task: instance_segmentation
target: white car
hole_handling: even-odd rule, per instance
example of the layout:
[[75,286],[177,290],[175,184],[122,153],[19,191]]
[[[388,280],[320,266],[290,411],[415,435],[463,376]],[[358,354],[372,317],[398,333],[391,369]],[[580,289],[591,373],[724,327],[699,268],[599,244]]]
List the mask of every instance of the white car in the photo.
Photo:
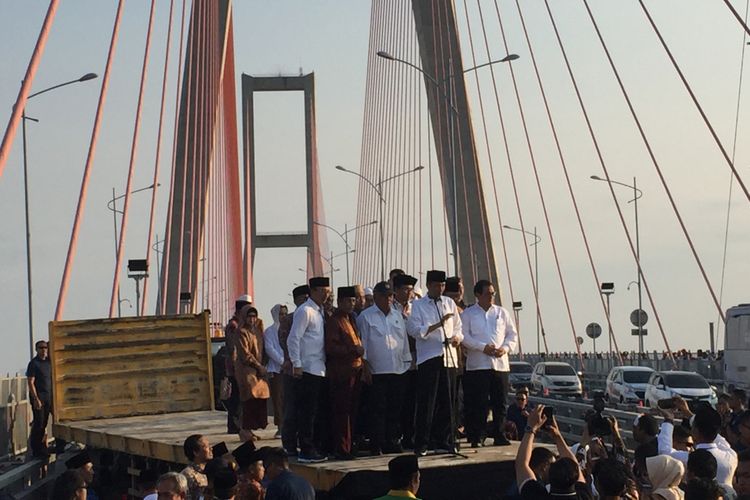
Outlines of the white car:
[[562,362],[541,362],[536,364],[531,379],[531,383],[535,391],[542,395],[549,395],[554,394],[580,396],[582,395],[582,386],[581,381],[577,373],[570,364]]
[[717,394],[702,375],[693,372],[679,371],[652,372],[645,394],[645,402],[646,406],[657,408],[659,400],[672,398],[674,396],[680,396],[693,405],[701,400],[709,403],[714,407],[717,403]]
[[605,396],[610,403],[637,403],[643,401],[650,377],[654,371],[651,367],[629,366],[620,366],[612,369],[606,379]]

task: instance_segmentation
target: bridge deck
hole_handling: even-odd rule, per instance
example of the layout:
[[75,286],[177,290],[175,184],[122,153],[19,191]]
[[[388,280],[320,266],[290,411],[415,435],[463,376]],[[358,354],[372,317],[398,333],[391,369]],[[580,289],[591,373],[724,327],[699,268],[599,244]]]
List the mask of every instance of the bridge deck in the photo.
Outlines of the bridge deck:
[[[191,434],[204,434],[212,444],[224,441],[231,451],[241,444],[236,434],[226,434],[226,413],[218,411],[195,411],[189,412],[92,420],[54,424],[54,435],[93,447],[114,450],[134,455],[178,463],[186,463],[182,447],[185,438]],[[462,450],[468,459],[446,455],[429,455],[419,460],[424,483],[419,495],[424,498],[456,498],[459,483],[462,494],[473,490],[472,498],[482,498],[480,492],[503,491],[514,478],[513,461],[518,451],[518,442],[506,447],[490,447]],[[297,464],[292,460],[291,469],[309,480],[316,490],[333,492],[332,498],[370,498],[384,494],[388,490],[387,465],[393,454],[377,457],[368,457],[346,462],[332,461],[319,464]],[[272,438],[277,428],[271,425],[265,430],[258,432],[261,437],[258,446],[280,446],[280,440]]]

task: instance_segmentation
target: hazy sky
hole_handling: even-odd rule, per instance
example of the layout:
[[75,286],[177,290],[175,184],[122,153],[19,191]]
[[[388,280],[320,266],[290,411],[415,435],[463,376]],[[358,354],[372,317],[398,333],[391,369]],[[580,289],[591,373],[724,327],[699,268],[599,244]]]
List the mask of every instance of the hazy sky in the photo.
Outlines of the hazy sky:
[[[242,73],[262,75],[316,72],[318,149],[327,221],[336,227],[355,222],[356,186],[353,179],[332,169],[335,164],[359,167],[371,3],[363,0],[234,1],[237,88]],[[718,321],[718,316],[610,71],[581,2],[577,0],[558,0],[551,2],[612,177],[629,183],[635,174],[645,194],[640,203],[642,265],[672,347],[707,347],[708,321]],[[650,29],[636,1],[590,1],[714,287],[719,288],[729,170]],[[61,89],[30,101],[26,112],[41,122],[28,125],[35,324],[36,338],[45,338],[57,296],[101,79]],[[126,5],[65,318],[106,317],[114,262],[112,214],[105,208],[114,188],[120,195],[125,185],[149,1],[131,0]],[[637,275],[606,184],[589,180],[590,174],[602,175],[541,0],[521,2],[601,278],[617,284],[612,306],[616,332],[623,348],[634,349],[638,343],[629,334],[628,313],[636,306],[636,292],[625,288]],[[726,147],[731,150],[743,31],[722,3],[693,0],[650,0],[647,4]],[[605,322],[588,266],[513,0],[498,0],[512,51],[522,56],[514,63],[578,334],[592,321]],[[256,97],[260,231],[289,231],[303,228],[303,183],[291,180],[304,170],[302,95],[269,94]],[[4,322],[0,371],[14,371],[25,365],[28,344],[21,146],[19,133],[0,185],[0,301]],[[116,1],[62,2],[33,89],[38,90],[89,72],[103,73]],[[551,350],[572,350],[571,334],[507,68],[497,68],[498,84],[526,226],[537,226],[543,240],[539,248],[541,308]],[[37,37],[48,1],[0,1],[0,100],[4,127]],[[159,1],[134,188],[151,184],[168,1]],[[256,299],[265,318],[273,303],[289,301],[292,284],[305,280],[303,250],[260,250],[255,267]],[[748,301],[750,240],[747,233],[748,201],[735,189],[723,306]],[[504,224],[518,225],[489,77],[486,71],[479,75]],[[506,233],[515,297],[525,303],[522,319],[526,346],[533,344],[533,297],[520,235]],[[134,194],[125,259],[142,257],[145,252],[149,193]],[[468,76],[469,89],[485,192],[490,194],[489,164],[481,127],[475,79]],[[163,236],[171,147],[171,132],[165,136],[157,232]],[[747,113],[742,105],[736,163],[744,179],[750,179],[746,135]],[[503,54],[492,1],[481,0],[494,57]],[[505,275],[493,200],[487,201],[500,276]],[[466,1],[480,64],[487,58],[479,42],[476,0]],[[463,0],[457,3],[465,66],[471,63]],[[650,306],[644,307],[651,315],[646,348],[663,348]],[[169,131],[174,109],[174,72],[172,68],[167,113]],[[632,228],[633,218],[627,190],[617,190]],[[134,284],[122,275],[122,295],[134,302]],[[341,252],[344,244],[330,234],[331,249]],[[342,260],[335,281],[344,284]],[[746,3],[734,0],[742,13]]]

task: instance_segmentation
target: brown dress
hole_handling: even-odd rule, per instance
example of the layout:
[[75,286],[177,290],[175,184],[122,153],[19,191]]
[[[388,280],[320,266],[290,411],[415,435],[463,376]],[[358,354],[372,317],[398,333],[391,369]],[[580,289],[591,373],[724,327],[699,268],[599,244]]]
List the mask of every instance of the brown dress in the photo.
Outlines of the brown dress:
[[243,430],[261,429],[267,427],[267,401],[270,396],[269,386],[264,376],[258,375],[258,367],[263,367],[263,348],[262,325],[259,321],[258,326],[251,331],[248,325],[243,325],[239,330],[237,345],[237,356],[235,366],[235,377],[238,383],[239,397],[242,404],[242,413],[241,426]]

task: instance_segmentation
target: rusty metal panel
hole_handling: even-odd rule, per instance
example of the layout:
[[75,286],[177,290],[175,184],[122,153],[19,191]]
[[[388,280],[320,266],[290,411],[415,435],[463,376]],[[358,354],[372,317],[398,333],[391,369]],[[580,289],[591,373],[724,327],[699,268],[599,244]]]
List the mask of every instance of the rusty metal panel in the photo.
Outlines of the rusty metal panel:
[[54,423],[74,421],[214,409],[208,312],[197,315],[160,316],[49,322],[49,333],[54,393]]

